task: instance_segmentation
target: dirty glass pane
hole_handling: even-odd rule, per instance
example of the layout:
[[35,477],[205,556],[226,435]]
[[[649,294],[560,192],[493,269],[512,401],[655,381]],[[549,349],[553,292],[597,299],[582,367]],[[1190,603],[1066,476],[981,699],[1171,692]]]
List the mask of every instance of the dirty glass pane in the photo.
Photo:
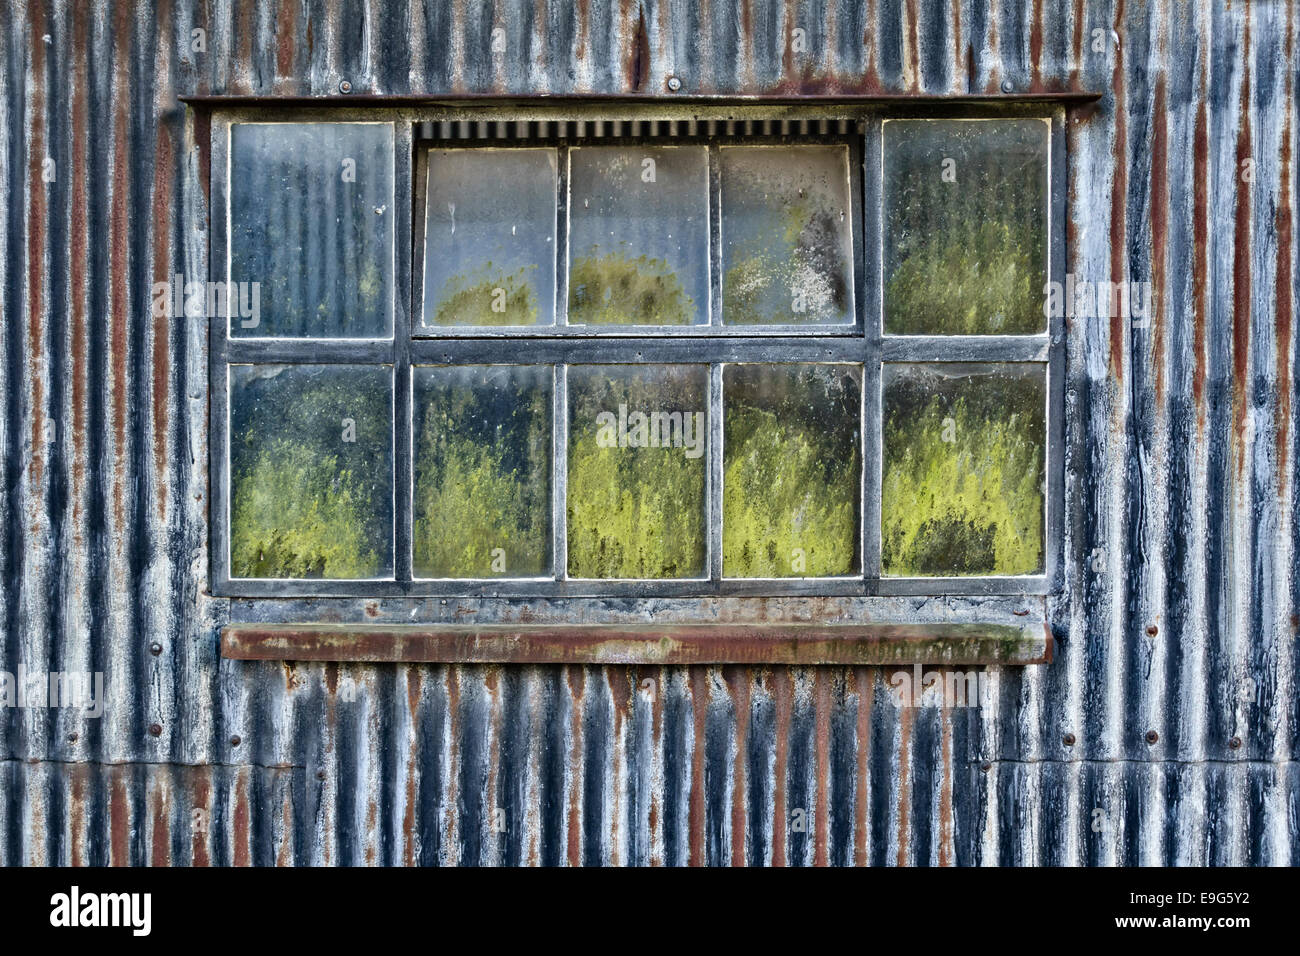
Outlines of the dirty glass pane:
[[899,334],[1030,334],[1043,332],[1048,202],[1048,124],[1040,119],[1010,120],[921,120],[887,121],[884,125],[884,331]]
[[414,368],[414,496],[413,565],[416,578],[534,577],[549,574],[551,566],[552,367],[548,366],[496,366],[430,367]]
[[236,365],[230,367],[230,530],[231,576],[237,578],[380,578],[393,576],[393,536],[392,369],[386,366],[304,365]]
[[842,364],[738,364],[724,366],[723,575],[730,577],[822,577],[851,574],[859,568],[861,477],[860,436],[862,367]]
[[664,147],[603,147],[581,147],[571,151],[568,322],[573,325],[677,325],[708,324],[708,155],[704,146]]
[[706,573],[706,507],[707,365],[622,366],[572,366],[568,373],[570,409],[567,496],[569,574],[577,578],[700,578]]
[[723,313],[725,324],[832,324],[853,322],[851,213],[847,148],[842,146],[754,147],[727,147],[720,150],[722,223]]
[[1044,571],[1045,367],[1040,364],[973,365],[955,364],[885,364],[883,381],[884,397],[881,540],[883,573],[901,576],[1023,575]]
[[243,337],[327,337],[380,338],[392,335],[394,129],[388,124],[234,124],[231,129],[230,184],[230,282],[243,284],[231,309],[231,335]]
[[425,326],[493,326],[548,325],[554,322],[556,195],[556,150],[535,149],[451,149],[430,151],[426,213],[423,322]]

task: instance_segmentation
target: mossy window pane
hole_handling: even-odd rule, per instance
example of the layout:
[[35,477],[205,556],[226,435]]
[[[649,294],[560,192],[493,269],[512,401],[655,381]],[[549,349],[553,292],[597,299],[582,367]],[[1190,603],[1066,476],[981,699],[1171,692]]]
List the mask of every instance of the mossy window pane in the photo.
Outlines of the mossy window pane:
[[548,366],[469,366],[415,368],[414,373],[414,573],[419,578],[533,577],[550,574],[551,565],[552,368]]
[[392,368],[384,366],[300,365],[237,365],[230,368],[230,453],[231,575],[237,578],[382,578],[393,576]]
[[424,322],[426,326],[499,326],[550,325],[554,318],[556,198],[556,150],[531,148],[527,149],[451,149],[430,151],[425,233]]
[[897,334],[1032,334],[1044,331],[1043,291],[1046,280],[1048,193],[1048,124],[1040,119],[1009,120],[897,120],[884,123],[884,331]]
[[840,146],[754,147],[725,147],[720,150],[723,293],[723,315],[725,324],[832,324],[853,322],[851,212],[847,147]]
[[884,398],[881,543],[883,572],[889,576],[1021,575],[1044,571],[1045,367],[1038,364],[976,365],[954,364],[884,366]]
[[705,576],[706,564],[707,365],[573,366],[568,372],[570,410],[567,494],[569,574],[577,578],[695,578]]
[[231,309],[231,333],[236,336],[384,338],[392,335],[394,193],[393,188],[394,138],[390,124],[271,124],[236,124],[231,127],[230,190],[230,280],[234,283],[257,283],[256,303],[243,289]]
[[737,364],[724,367],[723,575],[730,577],[822,577],[852,574],[860,568],[861,456],[860,452],[861,366],[826,364]]
[[600,147],[575,148],[571,153],[568,322],[573,325],[688,325],[708,323],[709,254],[708,231],[708,168],[706,147]]

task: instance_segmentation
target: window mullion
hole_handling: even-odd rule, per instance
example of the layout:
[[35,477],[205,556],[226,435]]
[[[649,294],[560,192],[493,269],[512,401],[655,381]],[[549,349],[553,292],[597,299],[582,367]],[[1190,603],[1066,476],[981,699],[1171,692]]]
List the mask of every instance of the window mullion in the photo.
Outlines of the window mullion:
[[[413,260],[411,214],[410,203],[395,203],[397,219],[394,240],[395,264],[393,370],[394,456],[394,575],[397,582],[408,583],[412,580],[412,556],[413,526],[412,522],[413,478],[412,470],[413,414],[411,359],[411,338],[414,321]],[[394,186],[396,195],[412,195],[414,175],[411,166],[413,152],[412,129],[409,124],[397,123],[395,133],[395,163]]]
[[722,528],[723,498],[722,480],[723,474],[722,363],[712,363],[710,367],[707,420],[709,432],[707,447],[708,452],[707,495],[708,499],[706,535],[708,578],[713,582],[720,583],[722,575]]
[[567,364],[557,363],[553,368],[553,396],[552,526],[553,572],[557,581],[567,580],[567,488],[568,432]]

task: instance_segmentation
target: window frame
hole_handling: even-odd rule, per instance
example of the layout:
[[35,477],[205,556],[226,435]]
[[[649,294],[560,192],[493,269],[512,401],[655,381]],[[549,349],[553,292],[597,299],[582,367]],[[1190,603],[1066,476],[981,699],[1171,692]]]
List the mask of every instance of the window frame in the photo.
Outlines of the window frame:
[[[235,106],[213,110],[210,128],[210,264],[208,280],[228,279],[229,164],[232,126],[239,123],[368,122],[393,124],[393,339],[232,338],[228,321],[209,319],[210,584],[214,595],[242,598],[361,598],[596,599],[640,603],[647,599],[787,598],[1016,597],[1051,595],[1061,590],[1064,508],[1064,318],[1049,315],[1044,334],[959,336],[886,335],[883,330],[883,127],[891,119],[1044,119],[1048,125],[1047,281],[1060,281],[1065,274],[1065,105],[1058,102],[992,104],[955,101],[941,104],[812,105],[796,108],[743,104],[696,107],[688,111],[661,103],[459,107]],[[422,331],[424,189],[420,164],[434,129],[466,129],[465,143],[535,146],[546,140],[509,136],[521,124],[619,124],[639,121],[688,125],[712,123],[722,132],[670,140],[710,142],[709,219],[711,322],[721,323],[721,300],[718,150],[730,144],[846,142],[849,148],[854,324],[794,327],[706,325],[666,329],[540,326]],[[232,579],[230,575],[228,366],[248,362],[280,364],[390,364],[394,382],[394,579]],[[879,571],[884,362],[1034,362],[1046,368],[1044,572],[1035,576],[883,577]],[[632,357],[642,364],[686,362],[709,365],[707,578],[654,580],[569,579],[563,562],[565,527],[563,434],[569,421],[563,364],[621,364]],[[722,362],[848,362],[862,367],[860,573],[851,577],[750,579],[721,577],[721,510]],[[413,365],[515,364],[554,365],[552,466],[554,578],[419,579],[412,575]],[[765,121],[811,125],[842,120],[849,124],[849,135],[754,135]],[[568,256],[564,209],[556,209],[557,317],[567,303]],[[643,137],[563,136],[566,149],[586,143],[647,145]],[[509,358],[513,340],[527,341],[527,362]],[[556,170],[562,200],[568,181],[567,162]]]

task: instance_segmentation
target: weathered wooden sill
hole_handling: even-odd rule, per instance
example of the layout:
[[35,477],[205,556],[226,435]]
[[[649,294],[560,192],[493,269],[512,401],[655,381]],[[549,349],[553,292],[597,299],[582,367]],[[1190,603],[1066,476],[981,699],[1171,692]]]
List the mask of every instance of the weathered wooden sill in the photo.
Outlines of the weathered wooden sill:
[[221,629],[221,655],[227,659],[393,663],[404,662],[562,664],[665,664],[895,665],[910,664],[960,665],[1044,663],[1051,660],[1052,638],[1044,620],[1023,625],[955,623],[907,624],[698,624],[532,625],[232,624]]

